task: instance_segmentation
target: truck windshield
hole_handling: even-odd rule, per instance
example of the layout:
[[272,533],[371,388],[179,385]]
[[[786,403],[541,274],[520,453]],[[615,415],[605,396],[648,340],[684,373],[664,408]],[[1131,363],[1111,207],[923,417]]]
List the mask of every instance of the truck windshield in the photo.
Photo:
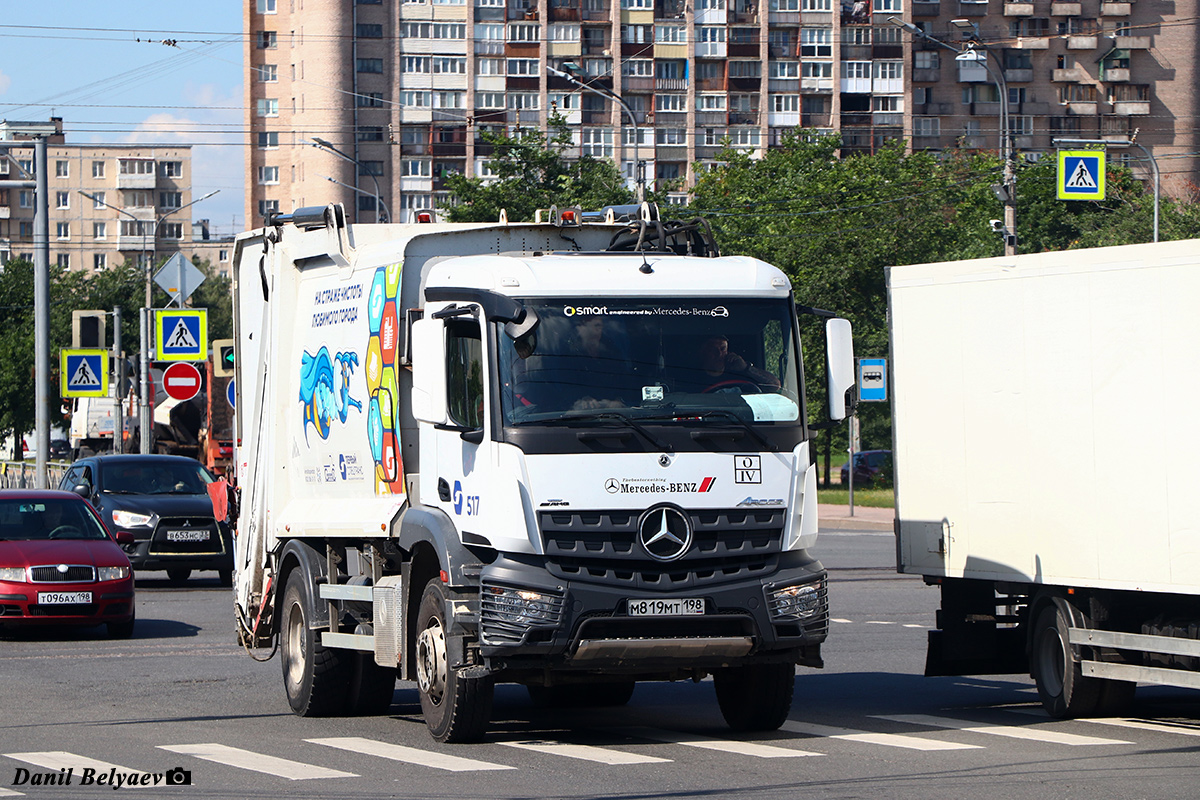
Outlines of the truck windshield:
[[799,362],[788,299],[664,302],[637,299],[525,301],[541,320],[533,333],[515,340],[501,334],[499,353],[502,408],[506,425],[546,424],[555,420],[617,413],[632,419],[703,418],[712,411],[714,420],[735,415],[744,422],[797,422],[800,418]]

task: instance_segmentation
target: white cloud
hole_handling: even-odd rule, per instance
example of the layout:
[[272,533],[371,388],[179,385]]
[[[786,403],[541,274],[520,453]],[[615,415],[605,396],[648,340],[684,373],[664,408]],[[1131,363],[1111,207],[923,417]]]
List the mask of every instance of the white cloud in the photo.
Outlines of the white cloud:
[[0,96],[6,93],[11,84],[11,78],[2,72],[0,72]]

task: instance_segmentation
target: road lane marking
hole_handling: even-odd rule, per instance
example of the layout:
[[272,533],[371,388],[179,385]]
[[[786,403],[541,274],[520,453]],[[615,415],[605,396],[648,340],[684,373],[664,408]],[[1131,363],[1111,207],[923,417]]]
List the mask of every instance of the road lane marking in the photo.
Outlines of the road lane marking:
[[1127,745],[1132,743],[1128,741],[1085,736],[1020,726],[1008,726],[984,725],[974,722],[930,715],[911,714],[907,715],[880,715],[875,718],[904,723],[929,726],[1039,742],[1075,746],[1112,745],[1116,744]]
[[719,739],[681,732],[649,728],[628,728],[617,731],[624,735],[709,750],[762,758],[787,758],[825,755],[820,753],[749,742]]
[[0,797],[25,796],[23,793],[13,790],[2,787],[0,787]]
[[1161,733],[1170,733],[1196,737],[1200,736],[1200,728],[1193,723],[1186,723],[1167,721],[1146,720],[1126,718],[1088,718],[1081,721],[1098,724],[1111,725]]
[[981,746],[923,738],[918,736],[859,731],[811,723],[788,720],[783,723],[782,729],[789,732],[807,735],[923,751],[936,751],[974,749],[983,749]]
[[837,623],[847,624],[851,624],[852,620],[841,618],[830,618],[830,622]]
[[306,739],[305,741],[352,752],[380,757],[406,763],[454,772],[508,770],[514,767],[486,762],[359,737],[333,737],[329,738]]
[[355,774],[298,762],[214,743],[200,743],[202,744],[157,746],[160,749],[250,771],[268,774],[295,780],[324,779],[329,778],[360,777]]
[[612,765],[627,765],[647,763],[671,763],[670,759],[632,753],[594,746],[542,740],[500,742],[500,744],[515,748],[553,755]]
[[[90,768],[95,770],[96,775],[104,775],[106,782],[112,770],[121,775],[133,775],[139,778],[143,775],[153,774],[63,751],[8,753],[3,755],[9,758],[27,763],[54,772],[66,769],[74,769],[73,784],[77,785],[84,770]],[[145,788],[140,786],[123,786],[120,788]]]

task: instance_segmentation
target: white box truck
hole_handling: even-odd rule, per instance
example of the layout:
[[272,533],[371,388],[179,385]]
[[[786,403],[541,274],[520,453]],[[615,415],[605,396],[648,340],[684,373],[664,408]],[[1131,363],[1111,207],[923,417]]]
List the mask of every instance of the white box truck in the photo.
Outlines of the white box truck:
[[[340,206],[298,210],[236,240],[234,277],[240,492],[235,593],[240,641],[251,650],[278,644],[288,702],[298,715],[322,715],[387,709],[397,678],[416,681],[428,729],[438,741],[471,741],[485,732],[495,682],[524,683],[536,700],[623,704],[637,681],[713,678],[721,711],[735,729],[775,729],[789,713],[796,665],[818,666],[828,624],[825,569],[808,551],[817,537],[816,488],[798,337],[799,313],[829,314],[799,307],[782,272],[753,258],[720,256],[704,222],[666,222],[644,204],[629,221],[584,222],[580,210],[551,211],[549,221],[523,224],[347,224]],[[853,372],[848,322],[819,319],[826,342],[832,402],[821,420],[841,419]]]
[[1200,241],[1170,242],[897,267],[888,270],[893,387],[898,569],[941,586],[941,609],[928,639],[927,675],[1031,673],[1046,710],[1058,717],[1118,713],[1131,701],[1136,682],[1200,687],[1200,522],[1196,502],[1200,476],[1200,417],[1191,410],[1200,394],[1200,373],[1190,368],[1193,347],[1200,338]]

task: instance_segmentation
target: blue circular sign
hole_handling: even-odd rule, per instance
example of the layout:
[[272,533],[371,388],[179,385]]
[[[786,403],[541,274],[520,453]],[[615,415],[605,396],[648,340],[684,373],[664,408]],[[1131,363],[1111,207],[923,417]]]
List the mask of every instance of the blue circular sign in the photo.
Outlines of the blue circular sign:
[[226,396],[227,401],[231,409],[235,409],[235,381],[231,379],[227,385]]

